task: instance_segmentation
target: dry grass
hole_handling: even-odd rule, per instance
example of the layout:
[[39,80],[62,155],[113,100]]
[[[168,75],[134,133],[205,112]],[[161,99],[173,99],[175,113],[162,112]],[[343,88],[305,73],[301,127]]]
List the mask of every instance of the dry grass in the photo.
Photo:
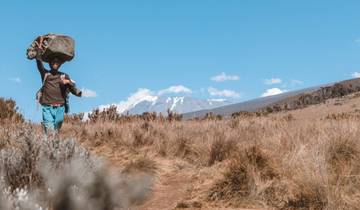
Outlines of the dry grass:
[[22,115],[18,113],[18,110],[16,106],[16,102],[14,100],[10,99],[6,99],[0,98],[0,122],[1,124],[11,122],[23,122],[24,120],[23,116]]
[[[85,209],[94,210],[105,209],[125,209],[143,201],[150,190],[152,185],[153,174],[156,169],[155,165],[149,166],[152,162],[144,157],[136,161],[125,170],[121,171],[112,169],[98,157],[90,154],[88,150],[82,147],[74,140],[70,138],[63,139],[53,136],[46,137],[42,135],[40,126],[24,122],[13,117],[13,114],[4,119],[7,123],[0,126],[0,205],[1,210],[25,209],[29,210],[36,209],[66,210]],[[142,174],[134,176],[129,169],[136,168],[146,168]]]
[[[107,209],[114,209],[114,199],[126,190],[132,195],[124,203],[137,203],[136,198],[146,199],[144,196],[151,186],[151,177],[172,173],[176,173],[180,171],[168,171],[162,174],[164,164],[179,163],[188,170],[182,174],[191,174],[187,181],[192,183],[193,187],[188,190],[186,198],[179,202],[177,208],[201,207],[205,209],[209,206],[250,207],[280,209],[357,209],[360,204],[360,149],[359,145],[360,123],[356,118],[343,116],[312,120],[298,120],[289,113],[286,117],[241,114],[230,119],[207,119],[187,121],[169,120],[149,116],[145,118],[140,117],[121,119],[94,120],[86,123],[68,121],[63,128],[63,137],[73,139],[84,147],[111,160],[117,166],[124,169],[118,184],[108,183],[110,176],[95,172],[93,177],[102,177],[93,183],[98,187],[90,189],[101,189],[101,192],[94,191],[88,196],[97,198],[96,202],[112,204]],[[23,162],[37,162],[37,157],[52,157],[36,145],[44,144],[27,139],[28,134],[20,131],[18,126],[12,126],[6,131],[0,128],[0,147],[2,152],[11,145],[16,158],[16,151],[23,151],[19,162],[6,160],[6,164],[14,164],[4,169],[9,175],[22,174],[21,178],[12,181],[8,178],[8,183],[18,188],[47,185],[43,175],[30,164],[20,167],[16,164]],[[71,160],[73,155],[67,156],[75,144],[64,141],[60,154],[51,164],[63,168],[62,163]],[[115,190],[110,186],[119,186],[120,191]],[[63,186],[72,186],[65,181]],[[70,190],[66,187],[58,192]],[[143,173],[150,176],[136,176]],[[79,186],[89,186],[80,183]],[[71,198],[61,197],[66,200]],[[23,154],[29,154],[26,158]]]
[[[17,133],[12,131],[15,127],[9,127],[5,126],[1,128],[3,132],[12,133],[8,136],[14,135],[8,140],[6,135],[0,137],[5,142],[0,152],[1,172],[0,193],[4,200],[5,210],[16,209],[62,209],[91,209],[95,210],[102,209],[125,209],[135,204],[143,201],[151,188],[153,174],[156,168],[152,161],[144,158],[135,161],[122,171],[112,170],[99,158],[91,154],[85,149],[77,144],[74,140],[70,139],[45,138],[34,133],[30,126],[25,124],[16,124],[17,129],[21,128],[24,132]],[[143,171],[141,175],[136,171],[137,176],[133,176],[135,169]]]
[[157,169],[156,162],[148,158],[144,157],[139,157],[141,158],[138,158],[129,162],[129,163],[125,165],[125,167],[122,172],[128,174],[140,173],[144,172],[150,174],[155,174]]
[[[183,160],[197,168],[209,168],[224,164],[223,176],[214,176],[212,186],[207,191],[207,196],[193,196],[203,198],[203,202],[223,203],[234,207],[259,207],[283,209],[357,209],[360,202],[360,169],[359,165],[360,161],[358,137],[360,133],[360,123],[353,118],[341,119],[333,118],[321,119],[313,121],[297,120],[291,114],[278,118],[272,116],[256,116],[235,117],[231,119],[168,122],[154,120],[145,122],[142,120],[120,123],[104,122],[100,124],[91,123],[74,128],[66,128],[67,135],[73,136],[94,149],[97,141],[102,141],[106,145],[114,145],[118,150],[127,151],[135,156],[142,154],[148,154],[168,160]],[[79,136],[79,132],[68,132],[72,129],[81,130],[87,134]]]

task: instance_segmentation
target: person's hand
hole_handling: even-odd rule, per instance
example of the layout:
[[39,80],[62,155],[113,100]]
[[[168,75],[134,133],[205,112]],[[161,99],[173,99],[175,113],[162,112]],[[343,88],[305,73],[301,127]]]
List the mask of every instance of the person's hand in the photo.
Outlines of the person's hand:
[[71,84],[71,80],[70,80],[63,78],[62,77],[61,82],[63,85]]
[[42,50],[38,48],[37,47],[34,53],[35,53],[35,58],[37,61],[41,61],[42,63],[42,58],[43,50]]

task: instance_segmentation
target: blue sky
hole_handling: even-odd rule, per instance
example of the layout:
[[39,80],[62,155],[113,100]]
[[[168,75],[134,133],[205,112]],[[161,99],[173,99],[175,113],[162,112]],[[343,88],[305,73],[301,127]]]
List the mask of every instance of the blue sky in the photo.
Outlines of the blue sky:
[[76,58],[62,67],[62,71],[67,72],[77,83],[78,87],[91,90],[88,95],[94,97],[71,98],[72,112],[88,111],[97,106],[124,101],[141,88],[140,92],[147,94],[173,93],[177,92],[199,98],[226,98],[233,101],[242,101],[283,91],[288,91],[345,79],[360,75],[360,31],[360,2],[353,0],[342,1],[308,0],[297,1],[279,0],[181,0],[88,1],[2,0],[0,4],[0,21],[1,25],[0,42],[1,47],[0,56],[0,96],[15,99],[20,109],[28,119],[38,120],[41,112],[36,111],[35,93],[41,85],[40,77],[37,72],[35,62],[26,59],[25,50],[36,36],[51,32],[71,35],[76,41]]

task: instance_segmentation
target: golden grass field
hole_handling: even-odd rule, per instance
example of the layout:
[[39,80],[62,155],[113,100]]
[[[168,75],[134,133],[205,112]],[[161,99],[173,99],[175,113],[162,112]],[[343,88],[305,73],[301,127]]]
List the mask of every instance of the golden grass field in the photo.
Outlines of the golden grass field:
[[[18,197],[16,189],[27,189],[30,195],[37,195],[27,201],[53,209],[80,209],[89,204],[95,209],[332,209],[359,209],[360,201],[360,147],[359,143],[360,131],[360,113],[357,108],[360,98],[355,94],[342,98],[329,100],[325,103],[298,110],[277,113],[258,117],[250,115],[227,119],[210,119],[186,121],[154,118],[121,118],[105,117],[86,123],[71,118],[64,124],[60,140],[41,140],[41,129],[40,125],[10,120],[8,115],[2,122],[0,131],[2,171],[2,188],[10,190],[1,198],[9,206],[16,206]],[[52,184],[55,175],[47,173],[48,168],[54,169],[55,173],[68,179],[57,179],[57,184]],[[89,182],[82,183],[86,176],[76,177],[84,171],[90,171],[84,174],[93,177]],[[21,161],[16,161],[3,155],[18,154]],[[43,188],[51,188],[55,193],[44,192]],[[79,188],[78,193],[71,193],[74,187]],[[68,146],[72,139],[75,145]],[[89,155],[80,155],[89,151]],[[48,165],[45,171],[43,165]]]

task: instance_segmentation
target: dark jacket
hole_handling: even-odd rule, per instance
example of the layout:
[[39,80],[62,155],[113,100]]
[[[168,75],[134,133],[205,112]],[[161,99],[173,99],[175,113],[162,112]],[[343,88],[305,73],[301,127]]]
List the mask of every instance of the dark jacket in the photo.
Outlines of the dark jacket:
[[[44,67],[42,61],[37,60],[37,66],[40,73],[43,84],[44,84],[42,90],[42,95],[40,99],[40,103],[43,104],[47,105],[56,104],[65,104],[68,93],[70,92],[74,95],[75,95],[79,97],[83,94],[82,93],[79,89],[76,88],[75,83],[71,82],[70,84],[63,85],[61,82],[61,75],[64,75],[66,80],[67,79],[71,81],[69,75],[66,74],[58,71],[55,72],[47,70]],[[45,74],[48,73],[45,83],[44,82]]]

